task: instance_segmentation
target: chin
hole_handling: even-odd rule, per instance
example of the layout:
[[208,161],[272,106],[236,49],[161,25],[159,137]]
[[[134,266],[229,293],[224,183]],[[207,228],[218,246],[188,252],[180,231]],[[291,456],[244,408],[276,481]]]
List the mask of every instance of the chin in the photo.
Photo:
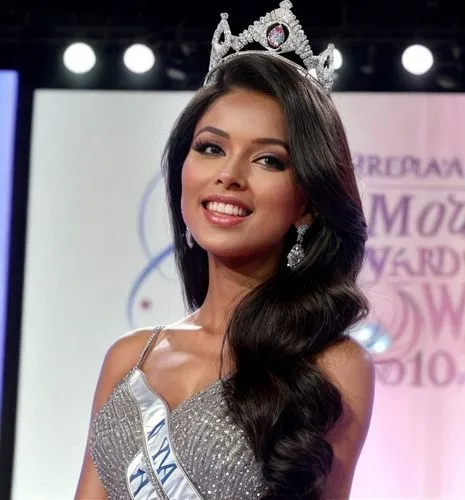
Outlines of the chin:
[[246,258],[251,256],[251,251],[247,248],[240,248],[236,246],[229,244],[223,245],[207,245],[202,247],[210,256],[218,258],[226,258],[230,259],[235,258],[241,259]]
[[209,257],[220,260],[228,260],[231,262],[237,261],[237,263],[253,262],[255,260],[259,262],[264,263],[269,260],[274,252],[269,247],[265,248],[261,247],[259,248],[248,245],[231,244],[231,242],[224,244],[205,244],[205,246],[201,245],[204,250],[209,254]]

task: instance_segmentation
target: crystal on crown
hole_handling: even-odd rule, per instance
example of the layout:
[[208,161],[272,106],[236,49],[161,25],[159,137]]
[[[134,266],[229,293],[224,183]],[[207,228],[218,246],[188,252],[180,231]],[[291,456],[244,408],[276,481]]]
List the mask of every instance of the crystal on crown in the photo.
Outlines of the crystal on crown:
[[285,41],[286,37],[283,26],[280,24],[270,30],[267,36],[267,38],[268,42],[271,47],[276,49],[280,47]]
[[[279,57],[286,62],[291,65],[306,77],[318,83],[328,95],[331,90],[334,78],[333,55],[334,45],[330,44],[320,55],[314,55],[301,25],[292,11],[292,2],[285,0],[280,2],[279,7],[262,17],[237,36],[232,35],[228,22],[228,14],[222,13],[220,22],[213,36],[209,69],[204,84],[208,84],[213,80],[216,69],[227,60],[244,54],[257,53]],[[282,55],[290,52],[294,53],[302,60],[302,65],[298,64]],[[241,50],[253,42],[259,43],[265,50]],[[231,48],[234,52],[228,55]]]

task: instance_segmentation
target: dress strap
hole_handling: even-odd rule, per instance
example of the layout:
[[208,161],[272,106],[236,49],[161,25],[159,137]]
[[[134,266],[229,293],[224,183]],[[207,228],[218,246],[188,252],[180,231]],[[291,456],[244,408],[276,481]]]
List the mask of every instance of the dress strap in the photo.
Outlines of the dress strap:
[[152,344],[156,343],[156,340],[159,334],[163,327],[164,326],[158,326],[154,328],[152,333],[149,338],[140,355],[136,365],[136,368],[140,368],[142,365],[149,351]]

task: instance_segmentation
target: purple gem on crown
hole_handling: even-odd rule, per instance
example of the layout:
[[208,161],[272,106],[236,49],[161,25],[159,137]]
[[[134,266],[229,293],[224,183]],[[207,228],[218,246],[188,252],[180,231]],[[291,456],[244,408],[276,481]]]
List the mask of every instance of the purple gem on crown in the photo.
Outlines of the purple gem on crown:
[[278,48],[284,43],[286,39],[286,35],[283,26],[279,24],[270,30],[267,36],[267,40],[269,44],[273,49],[277,49]]

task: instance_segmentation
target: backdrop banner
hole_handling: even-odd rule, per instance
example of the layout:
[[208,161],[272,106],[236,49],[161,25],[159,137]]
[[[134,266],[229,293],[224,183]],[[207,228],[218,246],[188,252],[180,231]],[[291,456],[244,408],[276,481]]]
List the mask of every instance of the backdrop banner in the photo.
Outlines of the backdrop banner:
[[[105,352],[118,337],[131,328],[169,323],[185,315],[179,282],[176,276],[160,164],[163,148],[173,122],[192,94],[188,92],[37,91],[34,108],[30,190],[16,453],[13,496],[14,500],[71,499],[76,485],[84,449],[94,388]],[[391,337],[392,347],[377,357],[377,389],[371,429],[355,475],[352,499],[462,499],[465,495],[465,476],[462,472],[465,365],[464,337],[465,307],[465,141],[465,95],[343,93],[333,96],[346,126],[369,225],[366,261],[361,281],[374,307],[366,323]]]

